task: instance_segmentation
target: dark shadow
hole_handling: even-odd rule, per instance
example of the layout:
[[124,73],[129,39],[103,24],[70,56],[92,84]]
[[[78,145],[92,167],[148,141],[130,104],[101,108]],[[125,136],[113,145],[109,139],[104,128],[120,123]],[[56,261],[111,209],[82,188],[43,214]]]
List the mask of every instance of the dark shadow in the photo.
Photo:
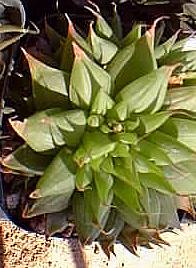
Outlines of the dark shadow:
[[74,263],[76,268],[84,268],[88,267],[86,257],[85,259],[85,254],[81,244],[77,238],[73,238],[68,240],[69,248],[70,249],[72,254],[73,260]]
[[4,268],[4,252],[3,237],[2,227],[0,224],[0,268]]

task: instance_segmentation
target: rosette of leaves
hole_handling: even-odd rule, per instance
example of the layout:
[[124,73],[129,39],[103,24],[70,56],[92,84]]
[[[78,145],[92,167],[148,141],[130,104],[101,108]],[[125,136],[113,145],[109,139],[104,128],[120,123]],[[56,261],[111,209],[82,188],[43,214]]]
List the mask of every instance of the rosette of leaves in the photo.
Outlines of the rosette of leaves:
[[61,36],[46,23],[46,33],[52,48],[53,61],[58,67],[48,65],[24,51],[29,67],[32,83],[32,97],[35,109],[31,116],[22,121],[10,118],[10,123],[13,128],[24,141],[23,145],[2,160],[4,166],[32,180],[40,177],[37,184],[23,213],[23,217],[32,217],[43,214],[47,215],[47,232],[52,234],[67,227],[69,222],[75,224],[80,241],[84,244],[98,240],[108,257],[113,250],[114,241],[118,240],[134,254],[138,244],[151,248],[151,244],[168,244],[159,237],[159,232],[170,227],[179,227],[177,209],[179,204],[177,196],[184,195],[190,196],[196,193],[196,147],[195,143],[196,131],[195,115],[196,111],[196,51],[186,49],[187,38],[177,42],[178,32],[163,44],[155,45],[155,24],[142,35],[142,25],[135,25],[126,37],[122,37],[122,31],[118,14],[114,14],[113,23],[111,27],[97,10],[91,10],[95,17],[95,22],[90,24],[89,35],[85,38],[78,33],[67,15],[68,31],[65,37]]

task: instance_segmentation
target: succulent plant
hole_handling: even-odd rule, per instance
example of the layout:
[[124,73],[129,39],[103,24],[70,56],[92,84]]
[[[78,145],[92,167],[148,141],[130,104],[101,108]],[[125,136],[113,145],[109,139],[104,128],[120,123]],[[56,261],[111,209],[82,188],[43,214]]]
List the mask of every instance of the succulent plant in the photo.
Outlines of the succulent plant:
[[35,189],[31,193],[22,216],[27,218],[47,214],[47,231],[52,234],[67,227],[68,223],[74,223],[80,240],[84,245],[98,239],[107,256],[112,252],[114,243],[117,239],[134,254],[138,244],[150,248],[152,244],[167,244],[159,235],[160,231],[172,227],[179,227],[177,212],[179,195],[191,196],[196,193],[195,165],[196,161],[196,123],[195,119],[196,111],[196,50],[185,47],[190,38],[178,40],[179,32],[160,45],[155,42],[156,21],[153,26],[143,33],[143,27],[137,23],[126,37],[122,37],[122,31],[118,14],[115,12],[112,26],[102,17],[98,10],[90,10],[96,18],[90,25],[88,36],[84,37],[77,32],[67,15],[68,31],[66,37],[62,36],[46,23],[45,31],[51,47],[52,60],[43,62],[23,50],[29,66],[32,85],[32,95],[28,100],[34,108],[32,114],[23,120],[13,118],[9,120],[12,127],[25,143],[1,161],[4,166],[31,180],[39,179]]

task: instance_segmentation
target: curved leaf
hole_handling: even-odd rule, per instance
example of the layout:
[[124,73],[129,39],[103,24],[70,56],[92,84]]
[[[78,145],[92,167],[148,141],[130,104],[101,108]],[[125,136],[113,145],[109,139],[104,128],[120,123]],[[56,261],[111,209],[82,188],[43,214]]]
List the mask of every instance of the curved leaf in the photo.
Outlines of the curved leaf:
[[139,39],[141,38],[141,29],[142,31],[141,27],[142,28],[141,24],[137,24],[133,25],[133,26],[130,32],[123,38],[122,43],[123,47],[125,47],[135,42]]
[[148,227],[151,228],[160,228],[159,225],[160,218],[161,212],[161,206],[159,197],[157,191],[156,191],[153,189],[144,188],[143,191],[143,193],[141,197],[141,202],[144,208],[145,208],[146,214],[148,218]]
[[91,44],[93,55],[98,62],[100,62],[100,64],[106,64],[109,62],[110,62],[117,52],[118,49],[116,45],[113,43],[107,40],[96,35],[96,34],[93,29],[92,24],[90,27],[90,36]]
[[60,195],[62,194],[69,199],[71,196],[75,188],[75,167],[72,160],[70,155],[68,155],[66,150],[64,147],[57,155],[45,171],[43,175],[39,180],[36,186],[36,190],[29,195],[33,198],[41,198],[49,196],[53,196],[55,200],[55,195]]
[[55,195],[48,196],[41,198],[36,199],[31,206],[29,205],[27,206],[23,212],[23,217],[25,218],[29,218],[40,215],[48,213],[53,213],[61,211],[68,207],[69,197],[63,194],[59,194],[61,195]]
[[159,59],[163,56],[168,54],[172,49],[172,48],[175,43],[177,38],[178,38],[179,32],[178,30],[174,35],[170,37],[167,41],[160,45],[156,47],[155,48],[155,54],[157,59]]
[[195,159],[193,160],[186,160],[179,162],[175,165],[176,168],[174,169],[169,166],[165,166],[164,169],[164,173],[165,175],[169,180],[176,192],[181,195],[195,195],[196,193],[196,163]]
[[93,104],[92,102],[91,112],[100,115],[98,114],[105,115],[107,111],[107,110],[111,109],[114,105],[115,104],[111,97],[106,93],[105,93],[103,89],[101,88],[97,94],[95,98]]
[[61,212],[51,213],[47,215],[46,224],[46,229],[47,235],[49,235],[51,236],[57,233],[63,232],[69,225],[67,211],[65,210]]
[[79,236],[80,240],[83,244],[90,242],[94,239],[99,235],[100,231],[93,226],[92,221],[92,212],[90,208],[90,205],[88,204],[86,199],[84,193],[79,192],[75,192],[73,196],[72,204],[73,208],[74,218],[75,223],[77,232]]
[[141,212],[137,213],[132,209],[131,208],[126,206],[125,203],[118,198],[116,197],[114,201],[114,205],[115,205],[117,210],[120,214],[120,215],[125,222],[129,224],[132,228],[137,229],[139,229],[146,225],[147,221],[147,218],[145,214]]
[[38,110],[43,110],[48,108],[57,107],[65,107],[67,102],[68,96],[67,87],[69,79],[69,75],[62,71],[51,67],[41,62],[23,50],[23,51],[28,62],[31,74],[32,82],[32,88],[34,101],[35,105]]
[[139,200],[139,196],[137,192],[133,187],[128,185],[122,181],[115,179],[114,185],[113,188],[114,193],[118,198],[119,199],[128,207],[133,211],[138,212],[142,211],[141,210],[141,206]]
[[25,174],[29,176],[40,175],[42,175],[44,171],[50,163],[53,157],[54,156],[40,154],[34,151],[28,146],[25,143],[12,153],[2,159],[2,165],[10,169],[18,171]]
[[128,118],[133,112],[138,113],[142,112],[146,110],[153,105],[152,113],[154,113],[160,109],[163,105],[167,89],[168,83],[170,77],[174,67],[170,66],[164,66],[148,74],[137,79],[133,82],[129,84],[123,89],[119,93],[116,98],[118,104],[112,109],[116,110],[118,115],[121,120]]
[[191,149],[196,152],[196,121],[192,120],[185,119],[179,118],[170,118],[170,122],[171,120],[177,130],[177,140]]
[[136,168],[135,161],[133,161],[132,157],[132,153],[131,156],[127,157],[125,158],[118,158],[114,159],[114,163],[113,174],[115,176],[120,180],[127,184],[127,185],[132,187],[140,193],[141,191],[141,186],[140,182]]
[[[154,37],[153,30],[151,29],[148,31],[140,38],[134,43],[134,52],[131,44],[130,47],[131,59],[128,55],[129,59],[129,60],[121,69],[115,81],[116,87],[117,92],[130,83],[136,79],[145,75],[157,69],[157,64],[153,47]],[[126,47],[125,50],[123,51],[126,51]]]
[[80,110],[76,110],[64,111],[60,109],[51,109],[40,112],[38,112],[22,122],[18,121],[9,121],[14,129],[26,142],[32,149],[38,152],[54,149],[60,145],[61,146],[65,144],[72,146],[78,143],[84,131],[86,122],[86,118],[84,112]]
[[106,204],[105,205],[101,204],[98,194],[95,188],[96,187],[92,187],[92,190],[87,190],[83,193],[77,193],[77,191],[74,195],[72,205],[73,203],[73,208],[75,220],[76,228],[82,243],[87,243],[91,242],[98,237],[101,231],[103,230],[106,223],[107,222],[110,210],[110,205],[112,201],[113,197],[112,195],[109,196]]
[[96,159],[108,154],[109,152],[113,151],[116,145],[116,143],[109,139],[108,135],[98,131],[93,131],[95,132],[86,132],[83,137],[83,142],[82,140],[85,155],[91,159]]
[[94,175],[94,180],[96,187],[97,191],[100,201],[103,205],[106,204],[107,204],[109,194],[111,190],[113,183],[113,177],[109,174],[106,173],[102,171],[98,172],[97,171]]
[[158,128],[170,117],[171,113],[172,112],[167,111],[163,111],[158,113],[152,114],[141,115],[140,118],[143,123],[145,127],[145,133],[147,133],[152,132]]
[[109,39],[112,37],[113,33],[112,29],[105,19],[104,19],[100,13],[96,12],[92,9],[90,7],[86,6],[86,10],[87,8],[96,18],[96,25],[95,23],[96,32],[102,37]]
[[170,53],[160,59],[160,65],[173,65],[178,63],[182,63],[181,67],[179,67],[181,71],[181,72],[185,72],[189,70],[194,71],[196,71],[196,50],[188,51],[183,51],[183,49],[177,49],[170,52]]
[[69,89],[70,99],[74,104],[81,108],[87,108],[89,107],[91,103],[92,93],[92,86],[90,76],[88,71],[81,58],[80,58],[76,56],[73,66],[71,74]]
[[146,140],[142,140],[138,145],[139,149],[140,149],[140,153],[145,156],[151,161],[153,161],[159,166],[172,165],[172,162],[170,158],[168,157],[166,152],[157,145],[153,143]]
[[[70,87],[71,100],[77,105],[82,105],[85,107],[89,105],[95,98],[100,91],[104,92],[108,95],[111,91],[111,79],[108,73],[102,68],[97,64],[90,59],[83,51],[83,50],[74,43],[73,45],[76,58],[75,61],[75,68],[73,75],[71,76]],[[78,74],[78,68],[80,72]],[[81,79],[80,77],[81,74]]]
[[[114,84],[118,81],[120,74],[121,76],[121,71],[126,68],[129,69],[129,62],[134,52],[135,48],[135,44],[132,44],[128,46],[119,50],[112,60],[107,66],[107,71],[111,77]],[[116,89],[116,87],[114,87],[115,91],[114,94],[117,94],[118,92]],[[121,89],[120,86],[119,89]]]
[[154,173],[142,173],[144,174],[139,174],[139,177],[142,185],[148,188],[151,188],[162,193],[167,194],[174,194],[175,192],[175,190],[170,183],[164,176],[160,176]]
[[182,109],[193,112],[196,112],[196,87],[194,86],[188,86],[190,87],[185,87],[175,88],[167,92],[167,97],[165,100],[165,104],[169,107],[166,109],[173,111]]
[[157,131],[148,136],[147,140],[157,145],[164,151],[174,164],[182,161],[191,160],[195,159],[196,155],[193,151],[178,141],[177,140],[177,139],[164,133],[160,131]]
[[143,155],[139,152],[135,151],[137,150],[132,149],[131,154],[134,160],[135,165],[136,169],[139,173],[154,173],[160,176],[162,176],[162,172],[161,168],[156,165]]
[[18,34],[18,35],[6,40],[1,40],[0,45],[0,51],[4,50],[4,49],[20,40],[24,35],[25,34]]
[[76,188],[80,191],[85,191],[83,190],[88,189],[88,187],[92,180],[92,171],[89,165],[90,164],[87,164],[85,165],[79,169],[77,170],[76,177]]

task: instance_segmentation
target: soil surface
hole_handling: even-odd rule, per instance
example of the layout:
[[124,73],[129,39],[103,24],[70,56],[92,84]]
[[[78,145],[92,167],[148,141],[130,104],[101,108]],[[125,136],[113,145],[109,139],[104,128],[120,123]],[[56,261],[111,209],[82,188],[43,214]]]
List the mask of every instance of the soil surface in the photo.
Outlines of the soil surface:
[[75,239],[64,239],[66,240],[50,238],[47,241],[44,236],[26,232],[7,221],[0,221],[0,268],[122,268],[120,267],[130,268],[195,268],[196,258],[196,224],[188,225],[186,224],[182,225],[182,231],[176,231],[178,234],[166,233],[162,235],[163,239],[167,239],[170,243],[172,247],[164,246],[163,248],[157,247],[151,250],[146,250],[142,248],[138,249],[139,258],[134,256],[119,244],[115,245],[115,249],[116,257],[112,255],[109,261],[100,249],[94,253],[95,245],[86,247],[83,252]]

